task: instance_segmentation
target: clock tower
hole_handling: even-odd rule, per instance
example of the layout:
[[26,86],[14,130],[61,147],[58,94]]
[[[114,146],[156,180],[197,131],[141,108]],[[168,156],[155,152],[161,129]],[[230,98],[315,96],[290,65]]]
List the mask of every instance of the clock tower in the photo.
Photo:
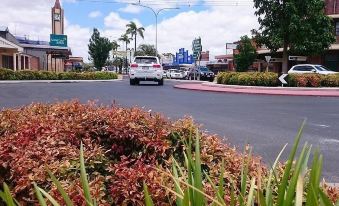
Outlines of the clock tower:
[[52,34],[56,34],[60,35],[64,34],[64,11],[61,7],[60,2],[59,0],[56,0],[55,3],[54,7],[52,9]]

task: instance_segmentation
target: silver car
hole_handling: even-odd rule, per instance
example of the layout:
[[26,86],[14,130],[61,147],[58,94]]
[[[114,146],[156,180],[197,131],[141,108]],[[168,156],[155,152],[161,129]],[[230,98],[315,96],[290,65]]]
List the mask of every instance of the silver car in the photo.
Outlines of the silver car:
[[336,72],[332,71],[321,65],[307,64],[300,64],[292,67],[288,72],[288,74],[302,74],[309,73],[324,74],[324,75],[331,74],[335,74],[339,72]]

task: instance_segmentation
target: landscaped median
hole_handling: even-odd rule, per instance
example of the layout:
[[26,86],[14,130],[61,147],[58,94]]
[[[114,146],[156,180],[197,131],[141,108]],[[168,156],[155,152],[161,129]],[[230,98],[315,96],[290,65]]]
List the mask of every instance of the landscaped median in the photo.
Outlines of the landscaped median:
[[80,73],[72,72],[67,72],[57,73],[45,71],[31,71],[27,70],[15,71],[7,69],[0,69],[0,81],[10,81],[31,80],[113,80],[118,78],[118,75],[116,73],[108,72],[84,72]]
[[[63,205],[121,205],[142,206],[145,200],[148,206],[153,199],[154,205],[190,205],[194,206],[221,205],[291,205],[296,201],[301,201],[309,205],[333,206],[339,198],[338,188],[332,188],[320,183],[322,158],[317,151],[310,158],[311,146],[305,145],[302,149],[300,155],[296,155],[301,134],[302,126],[297,136],[288,161],[284,163],[278,163],[279,156],[272,167],[268,167],[261,162],[261,157],[251,156],[252,147],[246,146],[242,154],[231,146],[224,144],[218,136],[202,133],[198,126],[190,119],[183,119],[172,122],[158,114],[150,113],[137,108],[103,107],[92,103],[84,104],[75,101],[53,104],[35,104],[21,108],[0,111],[0,204],[2,199],[10,205],[16,205],[11,198],[11,194],[22,205],[46,205],[41,203],[48,199]],[[308,160],[313,163],[308,165]]]
[[[229,85],[233,85],[256,86],[266,86],[273,87],[280,86],[281,84],[277,77],[279,77],[277,73],[269,72],[222,72],[217,75],[216,79],[218,84]],[[287,83],[286,87],[339,87],[339,74],[319,75],[321,74],[289,74],[286,79]]]

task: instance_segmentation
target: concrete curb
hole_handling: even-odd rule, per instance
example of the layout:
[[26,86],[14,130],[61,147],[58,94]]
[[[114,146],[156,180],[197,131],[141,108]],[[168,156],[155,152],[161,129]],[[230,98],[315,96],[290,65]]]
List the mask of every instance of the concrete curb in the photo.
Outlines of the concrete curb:
[[206,83],[206,81],[191,80],[187,80],[177,79],[167,79],[167,78],[163,80],[167,81],[178,82],[178,83],[182,82],[183,83]]
[[201,85],[212,87],[226,88],[239,89],[247,89],[266,90],[279,90],[298,91],[339,91],[339,87],[335,87],[319,88],[301,87],[273,87],[255,86],[251,86],[233,85],[228,85],[218,84],[214,82],[205,82]]
[[252,87],[250,88],[245,88],[241,86],[234,87],[230,87],[214,86],[207,86],[203,84],[177,84],[179,85],[174,85],[174,88],[181,89],[200,91],[210,92],[227,93],[247,94],[258,95],[270,95],[291,96],[308,96],[329,97],[339,97],[339,90],[289,90],[277,89],[275,90],[271,88],[272,89],[257,89]]
[[115,79],[113,80],[20,80],[18,81],[16,80],[0,81],[0,84],[12,84],[29,83],[74,83],[91,82],[111,82],[122,81],[122,79]]

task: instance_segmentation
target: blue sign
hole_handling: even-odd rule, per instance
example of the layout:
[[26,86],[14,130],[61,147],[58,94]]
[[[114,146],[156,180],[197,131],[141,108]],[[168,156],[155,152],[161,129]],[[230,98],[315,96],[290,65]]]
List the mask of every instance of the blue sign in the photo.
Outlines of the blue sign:
[[179,52],[177,52],[175,57],[173,61],[174,66],[175,65],[182,64],[193,64],[194,62],[193,56],[188,54],[188,50],[186,50],[183,48],[179,49]]
[[67,37],[68,36],[64,35],[51,34],[50,37],[50,46],[66,47],[67,47]]

